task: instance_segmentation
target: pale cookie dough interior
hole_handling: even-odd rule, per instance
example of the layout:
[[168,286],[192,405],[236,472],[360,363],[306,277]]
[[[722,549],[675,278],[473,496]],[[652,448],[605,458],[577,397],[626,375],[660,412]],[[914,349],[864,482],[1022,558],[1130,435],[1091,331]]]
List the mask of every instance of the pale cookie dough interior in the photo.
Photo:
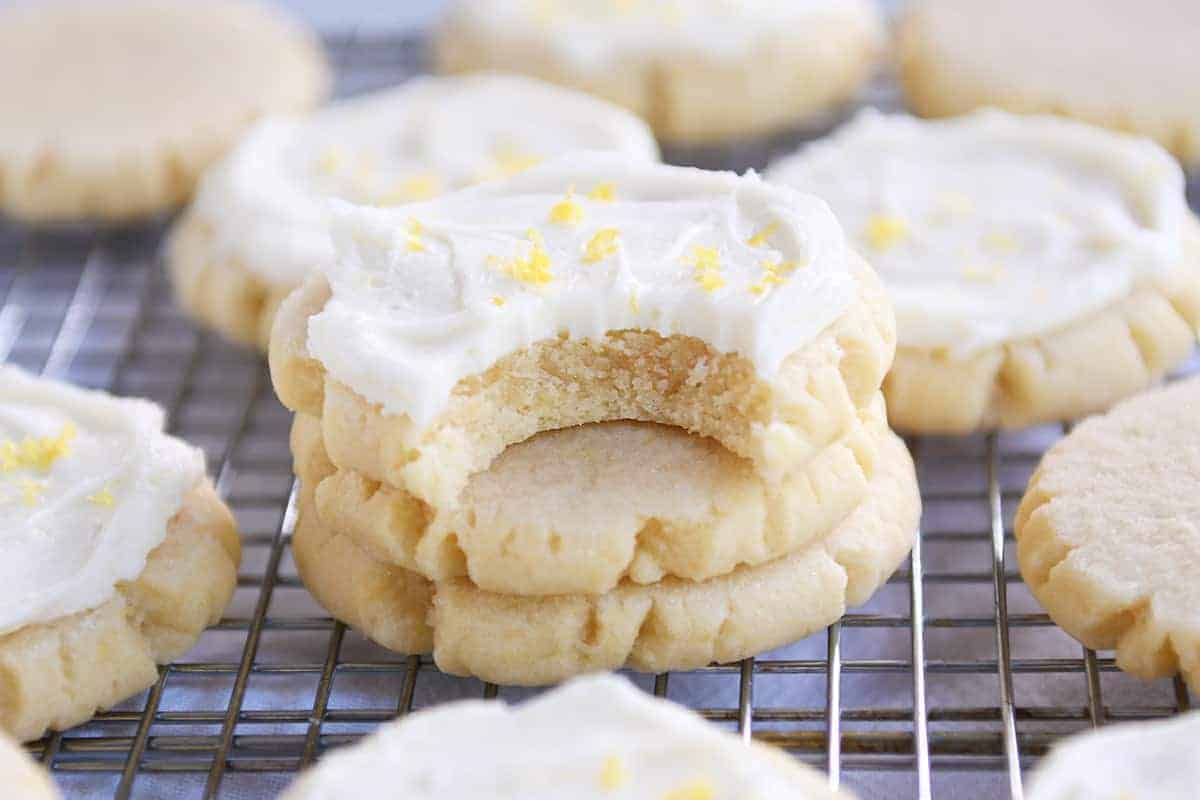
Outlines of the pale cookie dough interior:
[[225,151],[250,121],[264,114],[301,111],[314,105],[324,96],[330,77],[319,45],[309,33],[278,12],[257,3],[219,0],[205,2],[128,0],[101,3],[70,1],[16,4],[0,13],[0,107],[8,110],[0,130],[0,211],[36,221],[85,218],[123,220],[155,214],[187,201],[202,171]]
[[16,744],[0,733],[0,784],[4,789],[6,796],[19,800],[59,800],[60,795],[48,773],[38,765]]
[[1078,416],[1104,407],[1147,386],[1191,353],[1200,321],[1200,232],[1185,202],[1182,172],[1172,158],[1154,144],[1053,117],[1017,117],[993,110],[939,123],[867,111],[835,135],[772,167],[769,179],[816,194],[829,202],[845,229],[879,272],[897,312],[898,355],[886,387],[893,424],[906,430],[960,432],[994,424],[1009,427]]
[[[190,313],[235,340],[265,348],[275,310],[286,295],[335,257],[329,235],[328,202],[331,197],[365,205],[391,206],[420,201],[471,184],[515,174],[549,158],[584,150],[614,152],[636,161],[657,161],[659,151],[647,126],[633,115],[589,96],[516,76],[477,75],[458,78],[417,77],[398,87],[345,100],[303,117],[274,117],[258,123],[204,179],[194,203],[172,233],[167,246],[167,262],[179,300]],[[607,186],[592,190],[606,197]]]
[[1060,113],[1119,130],[1150,136],[1192,166],[1200,164],[1200,84],[1195,79],[1194,40],[1200,25],[1200,6],[1194,3],[1160,0],[1132,3],[1121,0],[1056,0],[1052,4],[1029,0],[924,0],[914,4],[901,25],[900,48],[901,76],[910,104],[924,115],[953,116],[984,106],[996,106],[1019,112]]
[[1030,482],[1014,525],[1021,571],[1027,584],[1057,624],[1091,649],[1116,649],[1118,667],[1146,679],[1182,673],[1194,689],[1200,686],[1200,450],[1200,379],[1194,378],[1122,403],[1107,415],[1087,419],[1048,452]]
[[333,753],[297,780],[284,795],[284,800],[369,796],[383,782],[398,796],[412,799],[453,797],[459,800],[546,800],[568,797],[578,800],[618,796],[629,800],[771,798],[793,797],[808,800],[851,800],[848,794],[829,789],[824,776],[781,751],[759,743],[747,743],[682,707],[644,693],[616,675],[583,677],[515,707],[499,701],[463,701],[416,713],[386,725],[355,746]]
[[1038,765],[1029,781],[1026,796],[1029,800],[1085,800],[1089,798],[1136,798],[1140,800],[1187,800],[1194,797],[1200,782],[1200,712],[1191,712],[1172,719],[1112,724],[1058,742]]
[[688,0],[641,0],[635,3],[610,0],[548,0],[465,0],[453,3],[435,39],[435,55],[440,70],[454,72],[490,69],[513,70],[584,90],[620,103],[651,122],[656,132],[667,141],[695,143],[750,136],[797,124],[851,97],[871,75],[883,47],[883,24],[875,5],[865,0]]
[[[699,582],[668,577],[648,586],[625,582],[606,594],[527,597],[483,591],[464,578],[433,582],[370,556],[349,537],[328,527],[313,506],[313,485],[334,469],[317,446],[297,453],[303,489],[292,547],[304,584],[331,613],[386,647],[402,652],[432,651],[440,670],[506,684],[536,685],[555,682],[577,674],[626,666],[648,672],[697,668],[713,662],[734,661],[793,642],[836,621],[848,607],[864,603],[908,555],[921,509],[912,463],[902,442],[889,433],[880,443],[877,467],[864,501],[832,532],[797,552],[754,567],[740,567],[723,576]],[[570,438],[552,438],[571,455]],[[664,436],[680,434],[658,428]]]
[[[723,574],[742,564],[758,564],[795,551],[829,532],[864,499],[877,465],[879,444],[888,433],[882,397],[862,411],[862,421],[777,486],[763,484],[750,465],[712,441],[691,436],[677,429],[631,422],[590,425],[544,433],[505,450],[487,470],[473,475],[455,511],[432,510],[408,494],[348,470],[337,470],[315,486],[315,506],[325,525],[351,537],[373,557],[436,580],[465,576],[483,590],[521,595],[598,594],[612,590],[623,579],[646,585],[669,575],[700,581]],[[312,448],[323,448],[319,420],[300,414],[293,427],[292,450],[302,471]]]
[[[614,419],[657,421],[711,437],[752,462],[766,480],[778,480],[838,436],[873,397],[890,362],[894,345],[891,310],[874,274],[846,246],[840,229],[826,207],[814,198],[767,187],[755,178],[623,161],[599,155],[559,162],[512,179],[395,212],[361,209],[346,212],[338,225],[339,258],[326,286],[316,280],[290,297],[276,321],[271,350],[272,379],[285,406],[321,417],[334,463],[387,482],[435,505],[454,505],[469,475],[484,468],[507,446],[543,430]],[[617,188],[614,202],[587,201],[571,193],[609,181]]]
[[145,688],[157,679],[156,665],[188,650],[205,627],[217,621],[234,588],[240,549],[233,520],[205,477],[202,453],[163,433],[163,414],[150,403],[83,390],[0,365],[0,598],[0,727],[23,739],[37,738],[49,727],[60,730],[90,718],[97,708],[106,708]]

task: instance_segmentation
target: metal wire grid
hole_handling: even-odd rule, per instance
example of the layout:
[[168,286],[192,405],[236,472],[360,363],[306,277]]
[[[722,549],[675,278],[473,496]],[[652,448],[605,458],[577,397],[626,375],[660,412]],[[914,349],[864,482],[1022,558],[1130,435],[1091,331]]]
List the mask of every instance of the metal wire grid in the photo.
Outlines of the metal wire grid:
[[[74,382],[152,398],[168,409],[171,431],[205,448],[220,491],[238,515],[246,551],[237,593],[226,617],[185,660],[165,666],[153,688],[80,728],[33,743],[30,750],[54,771],[68,796],[268,796],[327,749],[354,740],[380,723],[446,696],[521,697],[529,693],[441,675],[428,657],[392,655],[330,619],[306,597],[289,557],[295,490],[286,438],[289,417],[274,399],[264,365],[257,357],[195,330],[174,307],[155,253],[162,230],[36,230],[0,226],[0,358]],[[1061,734],[1114,721],[1164,716],[1189,708],[1193,700],[1180,680],[1143,685],[1117,672],[1112,657],[1082,649],[1054,627],[1031,599],[1014,570],[1009,521],[1029,473],[1058,430],[1042,429],[1019,434],[910,441],[920,469],[926,513],[911,559],[870,604],[802,645],[799,656],[784,654],[642,680],[647,689],[675,699],[699,697],[704,717],[791,750],[867,797],[960,796],[968,786],[975,796],[1022,796],[1022,771]],[[388,85],[417,70],[422,60],[419,40],[331,41],[345,93]],[[724,156],[724,164],[763,163],[769,151],[795,143],[776,142]],[[720,153],[671,154],[701,163],[719,158]],[[884,85],[875,97],[889,103],[890,90]]]

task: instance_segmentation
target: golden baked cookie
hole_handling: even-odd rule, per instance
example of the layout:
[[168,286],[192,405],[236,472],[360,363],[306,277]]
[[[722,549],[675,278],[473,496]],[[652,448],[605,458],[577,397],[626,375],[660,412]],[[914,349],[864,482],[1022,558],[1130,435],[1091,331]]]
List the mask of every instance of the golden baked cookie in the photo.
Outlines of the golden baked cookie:
[[330,75],[320,45],[311,34],[273,8],[247,0],[210,0],[202,3],[179,0],[114,0],[102,3],[67,0],[63,2],[17,3],[0,11],[0,108],[6,109],[0,131],[0,211],[33,222],[85,219],[126,221],[164,212],[188,200],[203,170],[228,149],[251,121],[264,114],[301,111],[312,107],[326,95]]

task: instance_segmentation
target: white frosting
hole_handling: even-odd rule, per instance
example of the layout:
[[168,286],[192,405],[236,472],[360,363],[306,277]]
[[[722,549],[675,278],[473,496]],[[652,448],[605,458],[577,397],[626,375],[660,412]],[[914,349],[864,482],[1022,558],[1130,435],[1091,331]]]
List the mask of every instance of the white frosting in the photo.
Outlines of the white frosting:
[[1182,263],[1182,228],[1187,216],[1182,170],[1157,144],[1050,117],[1020,117],[990,110],[954,120],[932,122],[866,111],[831,138],[813,145],[769,170],[770,180],[815,193],[830,203],[847,233],[885,280],[896,308],[899,344],[968,354],[985,347],[1050,331],[1101,309],[1128,294],[1133,288],[1169,277]]
[[822,777],[784,753],[772,754],[761,747],[753,747],[681,707],[639,691],[622,678],[607,675],[581,678],[514,708],[497,701],[463,701],[419,712],[383,727],[357,745],[330,754],[285,792],[284,800],[317,800],[385,796],[419,800],[423,798],[550,800],[604,798],[627,800],[777,800],[781,798],[833,798]]
[[203,455],[198,450],[162,433],[163,415],[158,407],[144,401],[118,398],[29,375],[13,367],[0,365],[0,636],[29,624],[44,623],[101,605],[115,595],[116,583],[136,578],[144,568],[147,555],[165,538],[167,521],[179,511],[183,497],[204,475]]
[[[485,370],[505,355],[562,333],[575,338],[597,338],[613,330],[641,329],[700,338],[720,352],[738,353],[752,362],[760,375],[770,380],[785,357],[800,349],[849,307],[856,291],[842,231],[827,206],[817,198],[764,183],[757,177],[640,163],[608,155],[590,154],[565,158],[513,178],[393,211],[343,207],[333,229],[339,256],[328,271],[333,297],[309,322],[308,349],[334,377],[391,414],[406,414],[422,426],[439,413],[459,379]],[[611,186],[616,196],[610,203],[587,198],[597,186]],[[565,209],[579,213],[576,224],[555,223],[550,218]],[[540,263],[545,269],[544,283],[535,274]]]
[[1168,720],[1110,725],[1088,733],[1072,737],[1054,746],[1050,753],[1038,766],[1031,780],[1027,794],[1028,800],[1195,800],[1200,782],[1200,712],[1193,712]]
[[656,58],[678,54],[718,58],[737,58],[752,52],[766,38],[793,30],[820,14],[849,15],[875,23],[875,11],[863,0],[628,0],[460,0],[451,11],[454,22],[477,29],[481,35],[528,42],[531,47],[548,49],[577,70],[593,73],[619,66],[624,59]]
[[343,101],[303,118],[271,118],[259,123],[218,167],[205,176],[193,208],[214,232],[214,257],[236,260],[271,285],[290,287],[333,258],[328,231],[328,202],[331,197],[371,205],[393,205],[419,200],[489,178],[500,177],[544,159],[579,150],[617,151],[632,159],[657,161],[658,149],[648,127],[636,117],[601,100],[525,78],[485,74],[465,77],[417,78],[397,88]]

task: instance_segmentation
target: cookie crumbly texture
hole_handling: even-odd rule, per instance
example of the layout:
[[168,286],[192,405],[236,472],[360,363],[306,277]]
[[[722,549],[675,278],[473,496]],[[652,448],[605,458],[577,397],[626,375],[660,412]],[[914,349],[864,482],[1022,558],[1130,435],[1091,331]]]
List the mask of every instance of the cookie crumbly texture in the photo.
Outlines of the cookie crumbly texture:
[[61,796],[47,772],[38,766],[20,746],[0,733],[0,787],[4,788],[5,796],[18,800],[58,800]]
[[[444,512],[431,509],[410,495],[349,470],[336,470],[314,487],[314,506],[324,525],[350,537],[372,557],[438,581],[463,576],[485,591],[519,595],[601,594],[614,589],[621,580],[650,585],[668,575],[700,581],[792,553],[832,531],[865,497],[877,466],[879,445],[888,431],[882,396],[861,412],[861,422],[777,486],[765,485],[746,463],[712,441],[644,423],[618,422],[548,432],[504,451],[488,470],[471,476],[459,508]],[[294,422],[291,445],[302,478],[313,448],[322,448],[320,420],[300,414]]]
[[1058,0],[1050,5],[1029,0],[999,4],[985,0],[923,0],[912,5],[899,23],[897,39],[899,75],[909,106],[925,117],[957,116],[988,105],[1019,113],[1056,113],[1105,127],[1153,138],[1191,168],[1200,167],[1200,97],[1190,71],[1194,64],[1187,42],[1200,19],[1192,5],[1163,0],[1132,4],[1116,0]]
[[434,52],[438,71],[448,73],[500,70],[530,75],[547,81],[582,90],[624,106],[649,122],[659,140],[677,144],[703,144],[770,133],[803,124],[819,114],[851,99],[872,76],[884,49],[883,22],[873,4],[854,2],[825,14],[814,14],[805,24],[770,32],[737,58],[693,50],[671,49],[658,52],[631,52],[613,67],[591,71],[577,69],[562,59],[549,44],[549,33],[531,24],[528,36],[512,37],[474,25],[465,14],[450,12],[434,37]]
[[1139,288],[1109,307],[1050,333],[988,348],[965,359],[944,352],[900,346],[884,385],[891,424],[898,430],[925,433],[965,433],[984,428],[1019,428],[1047,422],[1071,420],[1104,410],[1160,381],[1165,374],[1189,358],[1200,334],[1200,222],[1191,217],[1185,225],[1182,266],[1171,283]]
[[1146,680],[1181,673],[1193,689],[1200,689],[1200,490],[1200,378],[1193,378],[1121,403],[1108,414],[1086,420],[1048,451],[1031,480],[1015,520],[1018,559],[1024,580],[1055,622],[1084,645],[1094,649],[1115,649],[1118,667]]
[[266,113],[298,112],[311,108],[326,95],[331,77],[320,45],[308,31],[270,7],[246,0],[216,0],[208,2],[137,0],[91,3],[71,1],[20,5],[0,11],[0,73],[8,77],[0,85],[0,107],[12,109],[0,130],[0,211],[33,223],[83,219],[124,221],[153,215],[184,203],[190,196],[202,171],[225,151],[248,124]]
[[374,788],[386,782],[394,796],[414,800],[448,797],[464,800],[537,797],[568,797],[577,800],[615,796],[630,800],[741,800],[792,797],[807,800],[852,800],[850,795],[830,788],[824,775],[770,745],[745,740],[704,720],[690,710],[640,691],[623,678],[611,674],[582,677],[514,707],[499,701],[466,700],[422,710],[386,724],[355,746],[337,750],[298,778],[284,794],[285,800],[328,800],[369,796]]
[[101,606],[47,623],[30,625],[0,637],[0,728],[23,741],[36,739],[49,730],[64,730],[89,720],[98,709],[106,709],[151,686],[158,678],[157,664],[166,663],[191,649],[205,628],[218,622],[234,591],[240,559],[240,543],[232,515],[207,480],[186,495],[181,509],[169,522],[165,540],[149,554],[144,572],[135,580],[117,585],[117,595]]
[[322,276],[315,276],[288,298],[276,318],[270,349],[271,374],[277,394],[288,409],[322,419],[323,439],[334,464],[405,491],[432,506],[454,508],[469,476],[486,468],[506,447],[546,430],[619,419],[662,423],[712,438],[737,455],[750,460],[764,480],[777,483],[851,428],[861,409],[872,403],[895,352],[895,320],[879,277],[857,256],[851,263],[859,293],[849,310],[804,348],[788,357],[770,383],[760,378],[749,361],[736,354],[720,354],[698,339],[636,330],[613,331],[601,339],[547,339],[502,358],[485,372],[458,382],[444,411],[426,428],[417,428],[407,416],[386,414],[338,381],[326,378],[322,365],[307,352],[307,320],[327,303],[330,289]]
[[504,684],[541,685],[587,672],[627,667],[648,672],[696,668],[714,662],[734,661],[793,642],[836,621],[848,607],[864,603],[910,552],[921,509],[913,466],[903,442],[888,432],[880,442],[877,467],[865,500],[832,533],[793,554],[701,582],[668,577],[648,586],[625,581],[606,594],[527,597],[484,591],[463,577],[434,582],[368,555],[352,538],[327,526],[314,507],[312,486],[333,467],[317,446],[302,451],[306,464],[296,464],[303,484],[293,547],[299,573],[312,594],[334,615],[389,649],[407,653],[432,651],[440,670]]

